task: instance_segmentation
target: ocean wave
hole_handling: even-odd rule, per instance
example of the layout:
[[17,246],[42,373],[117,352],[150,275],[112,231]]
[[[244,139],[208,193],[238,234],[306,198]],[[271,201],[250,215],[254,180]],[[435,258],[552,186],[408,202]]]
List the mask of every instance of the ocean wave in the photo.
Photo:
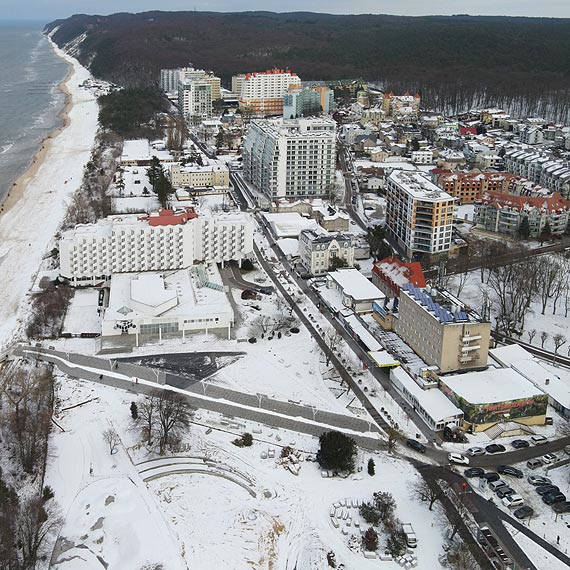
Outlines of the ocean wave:
[[1,145],[0,148],[0,155],[7,153],[14,145],[14,142],[8,142],[6,143]]

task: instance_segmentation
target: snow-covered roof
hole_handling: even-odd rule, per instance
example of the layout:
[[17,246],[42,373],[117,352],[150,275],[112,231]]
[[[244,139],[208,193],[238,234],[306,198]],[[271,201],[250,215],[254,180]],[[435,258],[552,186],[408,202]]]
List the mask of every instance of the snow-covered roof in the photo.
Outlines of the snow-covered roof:
[[298,237],[301,232],[306,229],[312,229],[318,231],[322,231],[315,220],[305,218],[297,213],[264,213],[263,216],[270,225],[274,234],[279,238],[283,238],[287,237],[294,238]]
[[342,268],[328,274],[328,279],[334,281],[342,291],[344,295],[349,296],[356,301],[373,300],[382,299],[386,296],[362,274],[359,270],[351,268]]
[[486,370],[441,377],[440,381],[455,393],[471,404],[480,404],[497,403],[534,397],[542,394],[542,391],[514,369],[508,368],[494,369],[490,368]]

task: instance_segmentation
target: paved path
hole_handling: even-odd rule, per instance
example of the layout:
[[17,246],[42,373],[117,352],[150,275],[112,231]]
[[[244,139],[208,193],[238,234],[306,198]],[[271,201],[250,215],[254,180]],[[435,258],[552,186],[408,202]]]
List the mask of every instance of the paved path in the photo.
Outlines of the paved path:
[[[251,395],[203,382],[198,382],[184,390],[172,388],[184,395],[191,406],[197,409],[204,409],[222,414],[237,425],[236,429],[244,426],[232,418],[238,418],[294,432],[302,433],[318,437],[324,432],[335,430],[348,434],[362,447],[373,450],[379,449],[382,445],[377,426],[372,421],[319,409],[315,407],[277,400],[262,394]],[[173,387],[179,379],[176,375],[157,370],[118,361],[110,361],[100,358],[27,346],[18,346],[14,351],[15,355],[41,359],[52,363],[65,373],[71,376],[146,395],[163,386]],[[142,381],[134,384],[130,378],[138,378]]]

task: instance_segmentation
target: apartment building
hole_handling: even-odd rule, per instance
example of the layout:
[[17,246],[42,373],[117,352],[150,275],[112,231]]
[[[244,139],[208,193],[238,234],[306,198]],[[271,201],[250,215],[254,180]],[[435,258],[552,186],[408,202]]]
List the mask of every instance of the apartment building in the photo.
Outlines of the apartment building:
[[536,126],[532,125],[522,125],[519,130],[519,139],[521,143],[531,145],[538,145],[544,143],[544,135],[542,129]]
[[383,106],[383,110],[386,115],[390,117],[409,116],[419,115],[421,96],[417,92],[414,96],[407,92],[403,95],[396,95],[392,92],[384,95]]
[[554,193],[549,196],[518,196],[496,192],[487,192],[475,203],[474,218],[476,225],[493,232],[516,234],[524,217],[528,219],[530,230],[530,237],[538,238],[548,222],[553,234],[562,234],[567,230],[570,219],[570,201],[566,200],[558,193]]
[[429,366],[437,366],[440,373],[481,368],[487,365],[491,323],[483,320],[477,313],[466,306],[458,299],[446,291],[433,289],[429,287],[417,288],[411,282],[403,285],[399,298],[398,317],[395,322],[395,331]]
[[212,72],[196,69],[191,66],[189,67],[170,69],[162,69],[160,72],[160,89],[169,94],[177,94],[179,90],[179,83],[191,82],[204,80],[210,83],[212,88],[212,100],[216,100],[221,98],[221,82],[220,78],[215,76]]
[[443,191],[419,172],[393,171],[387,179],[386,184],[386,227],[388,236],[394,244],[406,257],[411,258],[416,255],[432,255],[446,252],[451,248],[453,221],[455,209],[455,198]]
[[283,117],[286,119],[292,119],[304,116],[319,115],[321,112],[327,114],[331,112],[334,108],[334,92],[326,87],[307,87],[299,85],[294,85],[289,87],[289,92],[284,95],[283,110]]
[[411,162],[415,164],[431,164],[433,161],[433,151],[430,149],[422,149],[411,152]]
[[301,85],[301,80],[297,75],[288,70],[278,69],[274,69],[263,72],[248,73],[242,81],[239,102],[241,108],[247,109],[255,115],[259,116],[282,115],[283,111],[283,101],[284,97],[288,92],[290,86]]
[[293,120],[272,119],[252,121],[243,145],[243,171],[245,179],[272,199],[283,197],[312,197],[329,195],[335,183],[336,153],[336,124],[334,120],[326,118],[305,118]]
[[231,92],[239,97],[240,97],[243,84],[245,80],[246,74],[240,74],[232,76],[231,83]]
[[306,272],[314,276],[326,274],[333,266],[335,259],[340,260],[348,267],[353,267],[354,261],[355,246],[352,236],[348,234],[330,234],[319,232],[312,230],[303,230],[299,235],[299,260]]
[[220,263],[231,260],[241,261],[253,251],[253,222],[250,216],[243,214],[222,214],[214,217],[198,216],[192,207],[176,210],[161,210],[145,216],[135,215],[111,216],[94,224],[79,225],[64,233],[59,243],[61,276],[70,281],[71,286],[83,286],[92,285],[106,280],[116,273],[171,270],[189,267],[196,261]]
[[191,165],[183,166],[178,163],[173,163],[170,169],[170,177],[173,188],[182,188],[186,187],[195,188],[200,188],[217,186],[229,187],[229,172],[228,167],[224,164],[218,164],[201,166],[197,165]]
[[435,169],[432,173],[432,178],[439,188],[458,199],[460,204],[469,204],[473,203],[481,197],[484,192],[491,191],[505,192],[509,190],[512,181],[518,177],[507,172],[483,172],[478,170],[467,172],[455,171],[439,169]]
[[206,79],[196,79],[194,80],[187,80],[179,82],[178,91],[178,102],[180,110],[189,124],[198,124],[212,115],[212,86],[210,81]]

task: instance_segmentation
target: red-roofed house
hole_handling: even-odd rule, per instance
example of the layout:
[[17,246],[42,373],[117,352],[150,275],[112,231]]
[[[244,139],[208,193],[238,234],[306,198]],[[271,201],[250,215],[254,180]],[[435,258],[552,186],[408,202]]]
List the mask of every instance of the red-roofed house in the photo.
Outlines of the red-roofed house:
[[468,137],[469,138],[477,136],[477,129],[474,127],[460,127],[459,130],[459,134],[464,137]]
[[539,237],[548,221],[552,234],[561,234],[565,232],[568,226],[570,217],[570,201],[566,200],[558,193],[553,193],[549,197],[537,196],[533,197],[527,196],[518,196],[496,192],[486,192],[475,204],[474,220],[477,225],[490,231],[513,234],[517,232],[524,217],[528,218],[530,230],[530,237]]
[[387,296],[399,295],[402,288],[405,284],[410,283],[418,288],[422,288],[426,286],[426,282],[420,262],[414,262],[406,263],[395,257],[390,256],[374,264],[372,271],[372,282]]

